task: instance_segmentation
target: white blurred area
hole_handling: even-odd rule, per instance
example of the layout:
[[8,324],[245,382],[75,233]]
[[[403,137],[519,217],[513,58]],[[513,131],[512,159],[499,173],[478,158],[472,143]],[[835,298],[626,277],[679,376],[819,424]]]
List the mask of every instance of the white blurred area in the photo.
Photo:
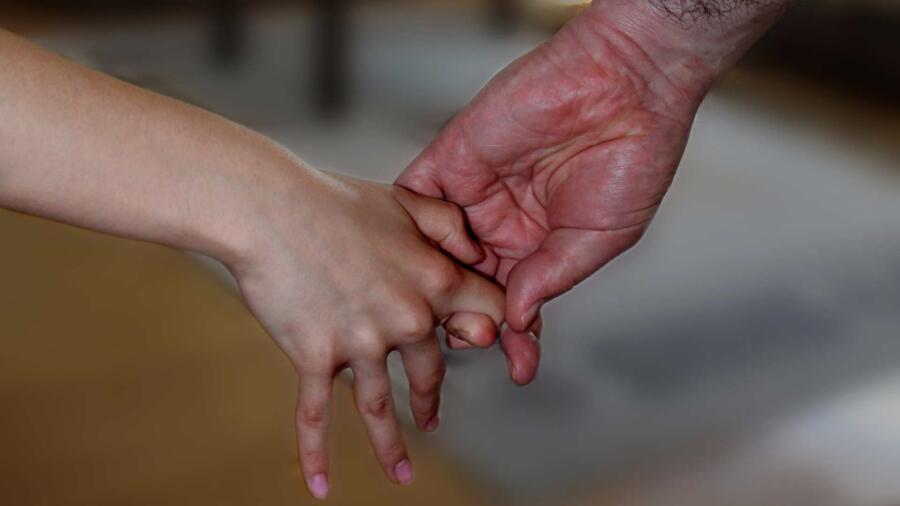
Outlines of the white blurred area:
[[[900,504],[900,240],[900,122],[893,106],[856,108],[854,100],[763,72],[737,71],[704,103],[678,178],[644,242],[546,310],[543,369],[536,384],[519,390],[508,383],[500,352],[452,354],[439,444],[506,504],[755,505],[759,504],[888,506]],[[216,111],[276,138],[315,166],[389,182],[498,69],[548,36],[527,24],[502,37],[489,30],[480,10],[469,5],[375,2],[353,10],[349,67],[351,92],[345,116],[319,120],[308,100],[314,66],[306,50],[313,22],[307,9],[282,6],[257,12],[248,20],[248,43],[238,64],[224,69],[209,61],[205,32],[193,18],[99,28],[89,26],[42,34],[38,42],[99,69]]]
[[732,447],[684,468],[674,470],[636,490],[629,498],[628,504],[669,505],[725,504],[734,505],[778,504],[804,504],[824,506],[857,505],[892,505],[900,495],[900,484],[896,479],[900,463],[900,430],[900,375],[893,373],[851,390],[837,394],[828,400],[768,426]]

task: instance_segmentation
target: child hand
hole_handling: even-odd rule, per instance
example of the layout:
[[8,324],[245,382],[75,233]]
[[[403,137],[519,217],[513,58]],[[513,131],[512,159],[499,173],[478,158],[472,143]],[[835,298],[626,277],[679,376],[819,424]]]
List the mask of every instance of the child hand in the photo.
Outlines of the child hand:
[[309,172],[280,181],[263,199],[263,219],[246,258],[231,266],[251,310],[291,359],[300,375],[297,422],[301,466],[311,494],[323,498],[328,492],[328,462],[326,442],[333,377],[343,368],[352,368],[356,406],[366,426],[375,453],[389,479],[402,485],[412,482],[413,471],[395,415],[386,362],[388,352],[399,350],[409,383],[411,409],[418,427],[427,432],[437,428],[441,386],[444,375],[443,357],[433,329],[453,316],[454,333],[476,346],[491,346],[503,317],[505,297],[500,287],[452,262],[436,245],[465,264],[477,263],[484,257],[481,248],[468,236],[461,210],[448,202],[423,197],[399,187],[371,183],[340,176]]
[[326,434],[332,378],[343,367],[353,368],[355,396],[377,456],[391,480],[407,484],[414,476],[394,414],[385,359],[389,350],[400,350],[410,385],[412,411],[420,429],[435,429],[444,363],[432,330],[436,323],[458,313],[450,324],[473,344],[491,344],[503,312],[504,294],[497,286],[451,262],[434,244],[463,262],[480,262],[483,252],[468,238],[459,208],[397,188],[326,175],[310,169],[270,140],[214,115],[103,76],[46,53],[0,29],[0,206],[100,231],[204,253],[225,263],[235,276],[252,312],[294,362],[301,378],[297,416],[302,469],[312,492],[322,498],[327,492]]

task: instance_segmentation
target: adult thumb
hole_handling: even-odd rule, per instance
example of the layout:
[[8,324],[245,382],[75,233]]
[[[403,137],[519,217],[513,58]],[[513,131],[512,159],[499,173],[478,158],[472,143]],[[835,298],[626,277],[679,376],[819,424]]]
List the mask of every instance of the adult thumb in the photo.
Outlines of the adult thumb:
[[618,231],[602,231],[568,228],[554,229],[545,239],[537,250],[517,263],[510,272],[507,281],[506,320],[509,326],[517,332],[525,332],[530,328],[544,303],[568,291],[620,254],[635,244],[641,236],[643,229],[629,229]]
[[418,194],[434,198],[444,198],[444,193],[440,183],[434,161],[430,153],[430,149],[426,149],[399,175],[394,184],[410,190]]

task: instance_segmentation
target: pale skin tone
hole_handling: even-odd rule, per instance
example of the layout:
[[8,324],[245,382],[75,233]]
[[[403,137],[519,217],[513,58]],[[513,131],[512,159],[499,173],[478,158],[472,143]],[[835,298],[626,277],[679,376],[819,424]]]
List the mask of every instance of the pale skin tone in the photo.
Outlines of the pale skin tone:
[[375,453],[390,481],[409,484],[415,475],[396,418],[385,361],[388,351],[399,351],[409,383],[412,414],[420,430],[436,430],[444,363],[433,329],[455,313],[454,325],[477,346],[490,346],[502,321],[504,294],[498,286],[455,263],[445,252],[466,263],[480,263],[485,253],[467,234],[462,212],[451,203],[420,196],[399,187],[376,184],[316,171],[268,139],[200,109],[145,91],[71,63],[0,30],[0,206],[104,232],[204,253],[222,261],[233,273],[249,308],[292,361],[299,375],[297,426],[301,467],[311,493],[320,499],[328,494],[327,432],[333,376],[343,368],[352,368],[354,395]]
[[[460,204],[488,256],[476,267],[507,287],[505,318],[509,327],[502,331],[501,342],[513,381],[522,385],[534,380],[539,360],[540,307],[565,292],[635,244],[642,237],[668,189],[680,161],[697,108],[717,77],[774,23],[789,2],[785,0],[594,0],[591,6],[548,41],[517,60],[495,77],[399,177],[398,183],[417,192]],[[453,347],[464,347],[469,344],[454,340]]]

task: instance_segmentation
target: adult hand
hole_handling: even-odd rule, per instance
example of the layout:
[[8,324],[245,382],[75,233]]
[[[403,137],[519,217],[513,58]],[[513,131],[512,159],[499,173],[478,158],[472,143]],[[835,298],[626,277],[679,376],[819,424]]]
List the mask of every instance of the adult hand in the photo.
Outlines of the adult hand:
[[463,206],[473,231],[487,251],[487,259],[476,267],[507,287],[506,319],[508,326],[500,337],[513,381],[524,385],[534,379],[539,359],[539,314],[542,304],[568,290],[639,241],[667,191],[684,150],[695,112],[714,79],[762,32],[760,18],[764,13],[774,21],[777,1],[766,2],[756,12],[732,11],[732,25],[715,29],[687,8],[692,1],[597,1],[550,40],[505,68],[445,129],[399,178],[398,183],[425,195],[447,199]]

